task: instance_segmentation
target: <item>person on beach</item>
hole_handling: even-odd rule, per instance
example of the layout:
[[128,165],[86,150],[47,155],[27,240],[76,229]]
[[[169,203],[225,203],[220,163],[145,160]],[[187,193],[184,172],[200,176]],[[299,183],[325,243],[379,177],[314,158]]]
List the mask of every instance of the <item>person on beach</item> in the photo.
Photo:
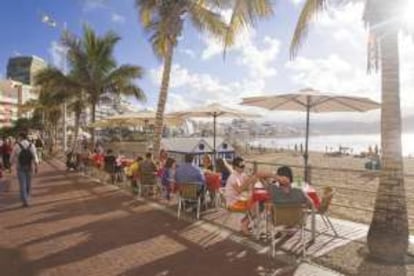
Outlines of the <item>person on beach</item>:
[[19,184],[20,188],[20,196],[24,207],[29,207],[29,200],[31,192],[31,183],[33,171],[34,169],[34,173],[38,173],[38,166],[39,160],[36,151],[35,145],[29,142],[28,138],[26,133],[20,133],[17,141],[12,150],[10,159],[12,164],[16,164],[16,170]]

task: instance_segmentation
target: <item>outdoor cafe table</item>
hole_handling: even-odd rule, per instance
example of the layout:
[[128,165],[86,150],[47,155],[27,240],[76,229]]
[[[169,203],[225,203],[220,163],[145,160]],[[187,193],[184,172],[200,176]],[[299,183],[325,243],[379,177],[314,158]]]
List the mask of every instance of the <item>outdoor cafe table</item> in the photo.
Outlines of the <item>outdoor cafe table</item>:
[[[268,190],[264,188],[254,188],[251,196],[253,203],[266,203],[272,199]],[[319,208],[320,200],[317,194],[315,189],[310,185],[306,183],[302,183],[301,188],[312,200],[316,209]],[[315,239],[316,233],[316,226],[315,211],[313,208],[311,211],[311,229],[312,241],[316,240]],[[260,234],[260,229],[259,229],[261,222],[261,217],[259,211],[259,204],[256,204],[257,212],[257,218],[259,219],[254,222],[258,228],[256,228],[256,235],[259,236]],[[267,223],[267,217],[265,222]],[[266,225],[266,231],[267,229],[267,224]]]

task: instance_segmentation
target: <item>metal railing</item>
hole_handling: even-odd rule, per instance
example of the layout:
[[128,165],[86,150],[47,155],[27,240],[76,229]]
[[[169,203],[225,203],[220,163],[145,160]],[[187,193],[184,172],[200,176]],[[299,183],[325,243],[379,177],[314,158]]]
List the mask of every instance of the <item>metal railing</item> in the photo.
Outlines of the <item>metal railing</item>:
[[[311,182],[319,194],[322,194],[323,188],[328,186],[334,188],[336,192],[330,211],[332,215],[336,217],[369,224],[371,222],[377,190],[379,183],[379,171],[350,169],[326,167],[311,166],[310,169]],[[404,174],[405,190],[410,231],[414,233],[414,174]],[[249,170],[254,171],[260,170],[275,171],[279,166],[287,165],[291,167],[294,175],[303,175],[303,166],[276,163],[260,162],[252,160],[246,161]]]

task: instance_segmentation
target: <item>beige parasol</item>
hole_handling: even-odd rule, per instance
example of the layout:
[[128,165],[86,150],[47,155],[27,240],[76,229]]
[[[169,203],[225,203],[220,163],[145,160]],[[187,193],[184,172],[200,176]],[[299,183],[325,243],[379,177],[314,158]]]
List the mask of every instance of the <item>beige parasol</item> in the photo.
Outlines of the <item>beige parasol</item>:
[[380,104],[368,98],[351,96],[344,96],[332,93],[324,93],[311,88],[307,88],[291,93],[266,96],[248,97],[242,99],[242,105],[256,106],[272,110],[301,111],[306,112],[306,128],[305,145],[304,160],[305,174],[304,172],[305,182],[308,178],[307,172],[308,162],[308,151],[309,129],[309,120],[310,112],[318,113],[327,112],[363,112],[380,108]]
[[199,117],[213,117],[213,155],[215,160],[216,146],[216,121],[217,117],[237,117],[241,118],[252,117],[259,117],[257,114],[247,113],[243,111],[236,109],[224,106],[218,103],[213,103],[205,106],[197,107],[187,110],[168,113],[172,116],[177,116],[182,118]]

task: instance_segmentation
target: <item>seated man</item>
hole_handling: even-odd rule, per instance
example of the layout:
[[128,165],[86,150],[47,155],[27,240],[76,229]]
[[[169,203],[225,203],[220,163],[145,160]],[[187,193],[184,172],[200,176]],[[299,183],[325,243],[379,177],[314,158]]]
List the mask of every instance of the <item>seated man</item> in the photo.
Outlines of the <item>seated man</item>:
[[140,183],[144,185],[156,185],[157,179],[157,171],[158,169],[152,157],[152,153],[148,152],[145,156],[145,160],[140,163],[139,167]]
[[115,181],[115,172],[116,158],[113,153],[112,149],[108,149],[107,152],[107,153],[104,157],[104,170],[110,175],[112,185]]
[[304,204],[310,206],[308,207],[313,207],[313,202],[303,190],[299,188],[292,187],[293,175],[291,168],[286,166],[281,166],[277,171],[277,185],[271,185],[270,190],[272,201],[275,204],[280,205],[287,204],[285,205],[292,204]]
[[184,183],[193,182],[200,186],[199,189],[200,194],[204,189],[205,185],[205,177],[201,169],[195,165],[193,163],[194,156],[191,154],[186,154],[185,157],[185,163],[184,163],[177,167],[175,175],[175,182],[179,185],[180,183]]
[[[291,168],[286,166],[283,166],[277,169],[277,181],[276,185],[271,185],[270,188],[271,200],[274,205],[279,206],[288,206],[292,205],[301,204],[305,205],[312,209],[314,209],[313,201],[311,199],[301,188],[292,187],[293,174]],[[287,236],[288,238],[292,236],[297,230],[293,227],[293,228],[289,225],[284,226],[289,230]],[[275,236],[276,239],[282,237],[282,233],[278,232]]]

